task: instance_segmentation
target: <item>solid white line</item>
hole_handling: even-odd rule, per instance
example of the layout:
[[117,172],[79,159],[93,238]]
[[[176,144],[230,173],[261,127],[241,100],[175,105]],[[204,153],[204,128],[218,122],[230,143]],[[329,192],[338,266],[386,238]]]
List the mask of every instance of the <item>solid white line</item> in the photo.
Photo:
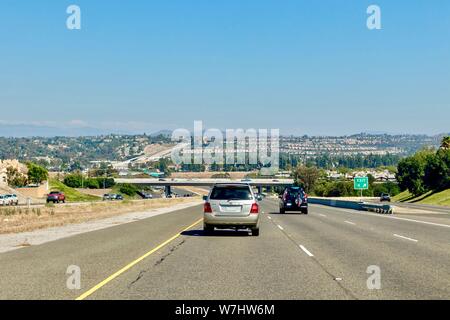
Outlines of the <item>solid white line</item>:
[[415,242],[418,242],[418,240],[410,238],[396,234],[394,234],[394,236],[400,238]]
[[344,221],[345,223],[353,225],[357,225],[353,222],[349,221]]
[[299,246],[308,256],[312,257],[315,256],[302,245],[299,245]]
[[280,230],[284,230],[282,226],[278,225],[277,225]]
[[318,214],[323,217],[328,217],[324,214]]

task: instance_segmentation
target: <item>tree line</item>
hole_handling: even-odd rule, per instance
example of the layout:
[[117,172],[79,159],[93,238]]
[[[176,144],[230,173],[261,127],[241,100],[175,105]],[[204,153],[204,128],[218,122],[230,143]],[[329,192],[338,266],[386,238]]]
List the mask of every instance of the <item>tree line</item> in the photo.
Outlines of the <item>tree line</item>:
[[450,188],[450,136],[448,136],[443,138],[439,149],[424,149],[416,153],[412,156],[404,158],[399,162],[398,167],[397,180],[402,191],[409,190],[415,197],[430,191],[439,191]]
[[[334,197],[359,196],[361,192],[354,190],[353,181],[342,180],[334,181],[328,180],[326,176],[325,171],[315,166],[298,165],[294,170],[293,173],[295,184],[304,188],[307,193],[323,197]],[[387,193],[393,196],[401,192],[397,184],[392,182],[375,183],[375,178],[370,174],[368,175],[369,181],[369,187],[367,190],[363,190],[363,196],[368,197],[378,197],[383,193]]]

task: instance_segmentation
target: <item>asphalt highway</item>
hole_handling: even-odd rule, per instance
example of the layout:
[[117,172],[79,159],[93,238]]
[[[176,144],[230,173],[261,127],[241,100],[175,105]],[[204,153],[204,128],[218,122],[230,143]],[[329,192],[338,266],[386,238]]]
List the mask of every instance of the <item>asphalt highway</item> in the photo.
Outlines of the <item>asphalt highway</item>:
[[[437,223],[414,217],[388,216],[315,205],[310,205],[310,215],[291,213],[280,215],[276,199],[266,199],[261,204],[261,235],[253,238],[245,231],[217,231],[210,236],[202,232],[202,206],[185,209],[139,221],[79,235],[44,244],[0,254],[0,299],[242,299],[450,299],[450,219],[442,219]],[[65,273],[70,265],[79,266],[81,273],[81,289],[68,289],[66,282],[70,275]],[[380,270],[374,283],[372,279],[374,268]],[[380,285],[373,289],[373,283]]]

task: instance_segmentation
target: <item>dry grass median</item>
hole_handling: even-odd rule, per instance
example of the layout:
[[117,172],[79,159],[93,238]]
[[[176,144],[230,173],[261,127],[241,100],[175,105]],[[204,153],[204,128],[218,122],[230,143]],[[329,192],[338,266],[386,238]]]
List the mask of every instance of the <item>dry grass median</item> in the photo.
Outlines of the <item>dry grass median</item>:
[[187,203],[191,203],[197,201],[201,203],[200,197],[191,197],[187,198],[182,198],[160,199],[113,202],[98,202],[86,203],[77,205],[73,204],[69,205],[51,205],[27,208],[23,207],[0,207],[0,234],[15,233],[30,231],[40,229],[65,225],[110,217],[132,212],[143,212],[150,211],[154,209],[165,208],[178,204]]

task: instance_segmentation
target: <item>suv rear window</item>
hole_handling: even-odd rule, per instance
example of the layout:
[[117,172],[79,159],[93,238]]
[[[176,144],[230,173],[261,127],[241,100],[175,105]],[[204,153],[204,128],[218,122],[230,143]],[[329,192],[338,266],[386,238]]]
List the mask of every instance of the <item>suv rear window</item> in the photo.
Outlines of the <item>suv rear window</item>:
[[304,196],[304,191],[300,188],[287,188],[285,192],[286,194],[289,199],[294,199],[298,197],[300,193],[301,198],[302,197]]
[[210,197],[211,200],[251,200],[253,199],[250,188],[247,186],[216,186],[213,190]]

